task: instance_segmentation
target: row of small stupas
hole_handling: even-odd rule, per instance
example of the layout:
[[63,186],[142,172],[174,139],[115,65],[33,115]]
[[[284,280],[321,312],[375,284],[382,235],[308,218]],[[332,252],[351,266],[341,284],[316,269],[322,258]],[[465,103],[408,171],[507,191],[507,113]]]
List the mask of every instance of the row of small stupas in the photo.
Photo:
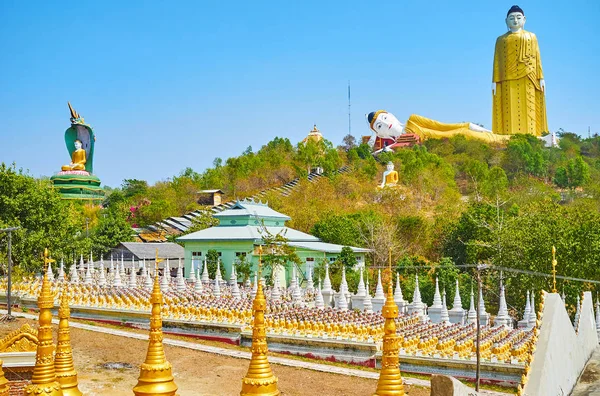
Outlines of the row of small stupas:
[[[384,320],[380,313],[385,300],[380,273],[374,298],[369,292],[369,284],[360,279],[357,294],[349,293],[344,274],[339,292],[332,289],[328,271],[324,281],[315,287],[309,271],[307,286],[301,289],[295,275],[289,287],[281,287],[276,276],[274,286],[264,288],[267,299],[265,323],[267,333],[288,336],[380,343],[384,332]],[[463,309],[457,286],[453,307],[448,311],[444,293],[440,293],[437,283],[433,304],[428,307],[421,299],[417,276],[413,302],[404,301],[398,278],[393,299],[399,311],[397,322],[401,344],[400,354],[470,359],[474,352],[477,314],[472,292],[469,311]],[[251,302],[256,294],[259,283],[256,276],[251,284],[238,284],[235,271],[228,282],[222,279],[218,265],[215,279],[210,279],[207,267],[195,269],[186,280],[179,262],[176,278],[164,270],[159,283],[165,299],[163,310],[165,318],[219,324],[251,325]],[[99,269],[81,262],[78,267],[73,264],[68,277],[61,263],[56,277],[50,266],[46,274],[52,285],[52,291],[56,297],[61,286],[68,282],[74,291],[71,302],[74,307],[94,307],[107,310],[146,311],[150,308],[149,296],[154,284],[149,270],[142,261],[141,276],[131,269],[138,269],[136,262],[127,267],[122,260],[105,268],[102,261]],[[478,308],[482,332],[482,356],[486,359],[522,363],[533,341],[532,329],[536,322],[534,293],[528,294],[524,315],[517,328],[513,330],[513,320],[508,314],[503,285],[501,286],[500,309],[493,321],[486,311],[482,292]],[[38,293],[41,282],[35,278],[14,284],[13,290],[23,298],[34,298]],[[598,310],[598,326],[600,330],[600,310]]]
[[[37,339],[36,361],[31,382],[24,390],[25,395],[48,396],[81,396],[70,338],[70,301],[78,293],[67,280],[52,282],[51,260],[46,248],[43,261],[47,267],[41,281],[37,303],[40,312]],[[147,301],[151,307],[149,343],[145,361],[141,366],[138,382],[133,389],[134,396],[176,396],[178,389],[172,371],[172,365],[167,361],[163,347],[162,318],[162,310],[164,302],[159,279],[158,263],[160,262],[157,250],[156,265],[153,277],[152,290]],[[256,282],[257,286],[253,297],[251,314],[252,324],[252,354],[247,373],[243,378],[240,395],[245,396],[256,395],[279,396],[278,379],[273,373],[267,358],[268,351],[265,321],[265,313],[267,305],[262,282]],[[393,300],[392,287],[390,283],[382,312],[385,323],[383,342],[382,367],[374,396],[404,395],[403,382],[400,371],[398,353],[399,345],[395,322],[398,316],[398,309]],[[52,313],[57,293],[57,285],[60,289],[58,341],[56,347],[53,343]],[[5,379],[0,360],[0,396],[8,396],[11,391],[10,382]]]

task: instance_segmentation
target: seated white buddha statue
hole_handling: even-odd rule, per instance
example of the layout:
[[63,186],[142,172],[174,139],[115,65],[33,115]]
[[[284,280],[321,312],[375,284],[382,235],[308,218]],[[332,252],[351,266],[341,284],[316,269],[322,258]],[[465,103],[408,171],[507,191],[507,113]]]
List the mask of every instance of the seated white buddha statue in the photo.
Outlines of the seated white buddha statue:
[[390,161],[387,165],[382,177],[382,182],[380,186],[382,188],[386,186],[393,186],[397,184],[399,179],[398,172],[394,170],[394,164]]

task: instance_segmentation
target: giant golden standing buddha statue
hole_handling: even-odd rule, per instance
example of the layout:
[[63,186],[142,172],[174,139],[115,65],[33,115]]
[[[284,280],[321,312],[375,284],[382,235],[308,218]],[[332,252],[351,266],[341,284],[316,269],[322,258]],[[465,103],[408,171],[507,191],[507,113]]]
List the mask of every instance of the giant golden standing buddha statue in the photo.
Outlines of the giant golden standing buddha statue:
[[[531,134],[539,137],[548,131],[545,100],[545,84],[537,38],[534,34],[523,29],[526,20],[522,8],[513,5],[509,10],[505,21],[509,31],[496,39],[492,81],[493,105],[491,130],[485,128],[481,125],[469,122],[451,123],[440,122],[420,115],[412,114],[404,125],[396,117],[384,110],[373,111],[367,115],[367,121],[376,136],[373,145],[374,152],[395,150],[399,148],[409,146],[430,138],[439,139],[460,135],[470,139],[476,139],[491,143],[503,143],[510,139],[511,134]],[[363,141],[369,141],[372,137],[364,136]]]
[[526,19],[523,11],[518,5],[510,7],[505,21],[509,31],[496,39],[494,57],[492,91],[493,95],[493,133],[505,135],[516,134],[531,134],[539,136],[548,131],[545,100],[545,83],[542,69],[540,53],[536,35],[523,29]]

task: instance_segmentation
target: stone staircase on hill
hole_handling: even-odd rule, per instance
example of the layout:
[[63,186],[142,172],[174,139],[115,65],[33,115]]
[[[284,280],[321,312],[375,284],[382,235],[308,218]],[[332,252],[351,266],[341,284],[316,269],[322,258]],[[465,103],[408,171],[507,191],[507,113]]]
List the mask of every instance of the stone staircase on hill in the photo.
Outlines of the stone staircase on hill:
[[[167,242],[167,237],[179,235],[187,231],[189,227],[193,224],[193,219],[201,215],[200,211],[196,210],[180,216],[169,217],[161,221],[142,229],[133,229],[136,233],[136,241],[141,242]],[[262,200],[269,192],[275,192],[284,197],[289,196],[299,184],[301,178],[296,178],[291,181],[280,186],[269,188],[247,197],[246,199]],[[232,200],[212,207],[211,209],[213,213],[218,213],[231,208],[235,204],[236,200]],[[323,177],[322,172],[312,172],[307,175],[308,182],[313,182]],[[335,171],[338,175],[351,172],[352,168],[347,165]]]

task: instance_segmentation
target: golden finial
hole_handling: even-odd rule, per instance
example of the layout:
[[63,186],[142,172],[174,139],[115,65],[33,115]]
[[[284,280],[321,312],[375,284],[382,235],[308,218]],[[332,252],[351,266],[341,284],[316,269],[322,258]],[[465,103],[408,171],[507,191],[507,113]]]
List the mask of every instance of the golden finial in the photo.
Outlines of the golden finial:
[[2,369],[3,362],[0,359],[0,396],[9,396],[9,391],[10,389],[9,382],[6,378]]
[[[263,290],[262,284],[259,279],[257,287],[257,292],[253,304],[253,310],[254,320],[253,327],[252,348],[251,346],[252,355],[247,374],[242,380],[242,389],[240,393],[241,396],[254,396],[258,395],[269,396],[275,396],[280,395],[277,385],[278,379],[274,376],[267,358],[268,346],[267,347],[264,313],[266,309],[266,299]],[[258,271],[260,279],[260,275],[262,264],[262,245],[258,247],[259,256]]]
[[62,290],[58,314],[59,320],[57,345],[56,349],[54,365],[57,379],[61,386],[63,395],[68,396],[81,396],[82,392],[78,388],[78,383],[77,372],[74,366],[70,337],[69,320],[70,316],[69,299],[68,284]]
[[36,355],[36,360],[31,383],[24,390],[25,395],[46,396],[54,396],[63,395],[60,384],[57,380],[54,365],[54,350],[52,328],[51,324],[52,318],[52,314],[51,310],[54,305],[54,301],[51,291],[50,284],[47,277],[47,265],[55,260],[50,259],[48,249],[45,249],[43,257],[44,263],[43,279],[40,294],[38,298],[39,316],[38,343]]
[[553,288],[552,292],[555,293],[557,293],[556,284],[556,268],[557,264],[556,255],[556,249],[553,245],[552,248],[552,266],[553,284]]
[[152,306],[150,322],[150,327],[149,344],[145,361],[140,368],[140,376],[137,384],[133,389],[135,396],[156,396],[158,395],[171,396],[175,395],[178,388],[174,381],[172,373],[172,366],[166,359],[163,346],[162,320],[161,313],[163,296],[160,287],[158,273],[158,263],[164,260],[158,258],[158,248],[156,251],[155,274],[153,288],[150,298]]
[[395,320],[398,316],[399,311],[398,307],[394,301],[391,271],[391,247],[389,253],[388,266],[390,273],[390,279],[385,303],[382,309],[382,315],[385,319],[384,330],[382,358],[382,367],[374,396],[390,396],[405,395],[399,365],[399,339],[396,333],[396,325]]

